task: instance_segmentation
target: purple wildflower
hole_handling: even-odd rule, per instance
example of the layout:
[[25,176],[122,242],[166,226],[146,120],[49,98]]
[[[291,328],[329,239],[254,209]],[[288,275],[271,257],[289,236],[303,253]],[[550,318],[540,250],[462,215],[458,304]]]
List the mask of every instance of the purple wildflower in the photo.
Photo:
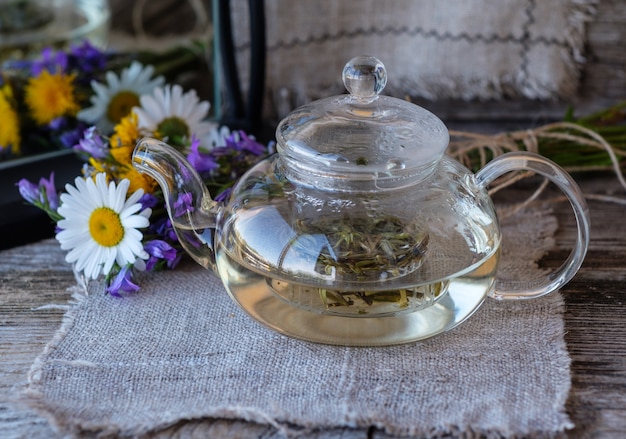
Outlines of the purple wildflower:
[[155,196],[152,194],[148,193],[144,193],[140,199],[139,202],[142,206],[142,210],[148,208],[154,209],[157,205],[159,203],[159,199]]
[[252,153],[256,155],[260,155],[266,153],[266,147],[262,144],[258,143],[254,138],[249,136],[243,131],[237,131],[230,135],[226,140],[226,146],[240,151],[247,151]]
[[164,238],[172,242],[178,242],[177,236],[174,230],[170,219],[167,217],[155,220],[151,225],[151,227],[155,232],[155,233]]
[[178,217],[182,216],[188,212],[194,211],[193,202],[193,198],[192,193],[188,192],[183,192],[185,193],[180,194],[175,202],[173,206],[174,210],[174,217]]
[[101,71],[106,68],[107,55],[102,51],[91,44],[88,40],[84,40],[81,45],[72,45],[70,49],[69,63],[71,69],[77,69],[82,72],[87,73],[92,73]]
[[227,188],[217,195],[214,199],[217,202],[226,202],[230,195],[232,191],[232,187],[228,187],[230,188]]
[[22,178],[17,184],[20,194],[28,203],[33,204],[38,203],[39,199],[39,187],[33,183],[24,178]]
[[166,242],[162,240],[151,240],[144,245],[144,248],[150,256],[146,264],[146,271],[152,271],[159,262],[163,261],[167,264],[168,268],[172,268],[178,261],[180,257],[176,249]]
[[64,147],[69,148],[73,148],[83,137],[84,132],[88,126],[82,122],[78,122],[78,126],[70,130],[64,132],[59,136],[59,140]]
[[120,297],[120,292],[132,293],[137,291],[141,288],[133,282],[133,272],[131,269],[131,265],[127,265],[120,270],[106,289],[107,292],[113,296]]
[[62,116],[55,118],[49,122],[48,127],[52,130],[57,131],[61,130],[67,126],[67,118],[63,116]]
[[108,147],[104,140],[95,126],[92,126],[84,131],[84,135],[78,144],[74,145],[74,149],[79,152],[84,152],[97,159],[105,158],[108,154]]
[[199,150],[200,140],[194,137],[190,146],[190,153],[186,156],[191,165],[199,172],[203,172],[210,171],[214,169],[218,168],[219,165],[215,162],[214,158],[208,153],[204,153]]
[[41,58],[32,62],[31,67],[31,72],[33,76],[38,76],[45,70],[51,73],[67,72],[68,58],[66,53],[62,51],[55,52],[50,48],[44,48],[41,54]]
[[17,184],[21,196],[29,203],[48,210],[56,211],[59,205],[59,196],[54,183],[54,172],[51,172],[49,180],[42,177],[37,185],[25,179],[21,179]]
[[[8,59],[3,63],[2,67],[5,72],[11,70],[20,71],[31,70],[32,65],[33,61],[29,59],[16,60]],[[4,85],[4,83],[0,76],[0,85]]]
[[55,211],[59,208],[59,197],[54,181],[54,172],[51,172],[49,179],[41,178],[39,184],[40,191],[43,195],[44,199],[43,202],[49,206],[49,208]]
[[219,158],[224,157],[228,157],[233,155],[239,152],[238,150],[231,146],[220,146],[222,147],[217,147],[212,150],[211,149],[210,156],[211,156],[213,160],[219,160]]

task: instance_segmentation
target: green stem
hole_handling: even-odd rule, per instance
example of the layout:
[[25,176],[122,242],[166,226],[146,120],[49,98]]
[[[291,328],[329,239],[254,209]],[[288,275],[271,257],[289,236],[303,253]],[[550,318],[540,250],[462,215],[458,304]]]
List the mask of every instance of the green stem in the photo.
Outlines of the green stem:
[[607,116],[613,116],[622,109],[626,109],[626,101],[623,101],[612,106],[590,114],[574,121],[582,125],[592,124],[595,122],[602,121],[606,120]]

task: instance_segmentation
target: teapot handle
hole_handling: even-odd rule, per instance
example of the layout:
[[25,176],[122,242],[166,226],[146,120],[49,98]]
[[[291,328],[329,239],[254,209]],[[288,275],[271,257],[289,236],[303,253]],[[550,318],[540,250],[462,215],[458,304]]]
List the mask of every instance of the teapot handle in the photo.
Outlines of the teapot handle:
[[570,175],[555,163],[537,154],[526,152],[511,152],[498,157],[492,160],[475,175],[478,186],[485,188],[498,177],[510,171],[528,170],[548,178],[553,183],[566,195],[572,207],[577,223],[577,240],[571,253],[563,265],[554,272],[548,275],[546,279],[531,287],[523,290],[504,290],[496,289],[490,296],[497,299],[525,299],[539,297],[550,293],[558,289],[571,280],[581,266],[589,246],[590,223],[588,207],[580,189]]

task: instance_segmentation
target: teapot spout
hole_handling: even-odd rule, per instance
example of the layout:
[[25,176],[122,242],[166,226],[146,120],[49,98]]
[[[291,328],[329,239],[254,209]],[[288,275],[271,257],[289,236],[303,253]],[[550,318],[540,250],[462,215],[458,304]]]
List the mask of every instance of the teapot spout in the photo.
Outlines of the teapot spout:
[[203,181],[196,171],[181,153],[166,143],[150,138],[143,138],[138,141],[132,154],[132,163],[135,169],[150,176],[155,179],[161,188],[165,201],[167,210],[174,230],[182,246],[198,264],[216,271],[214,245],[214,239],[217,215],[221,209],[221,204],[212,199]]

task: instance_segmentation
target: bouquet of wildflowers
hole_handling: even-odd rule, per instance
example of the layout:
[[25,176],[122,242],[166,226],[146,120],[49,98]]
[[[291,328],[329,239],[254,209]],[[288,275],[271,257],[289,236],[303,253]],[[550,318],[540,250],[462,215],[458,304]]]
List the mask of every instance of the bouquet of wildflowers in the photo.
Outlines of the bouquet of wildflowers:
[[113,295],[137,291],[135,272],[175,268],[183,253],[167,214],[162,193],[154,180],[136,171],[131,164],[131,156],[138,139],[147,136],[163,140],[183,152],[206,182],[216,199],[223,199],[236,179],[269,153],[268,146],[260,144],[242,131],[233,132],[208,120],[209,102],[201,100],[194,89],[185,90],[181,85],[167,83],[165,77],[156,73],[154,66],[129,59],[124,62],[85,43],[65,51],[44,50],[40,59],[20,63],[13,71],[13,76],[4,75],[0,95],[0,109],[6,120],[0,128],[0,147],[6,155],[19,155],[26,145],[40,149],[71,148],[85,161],[81,176],[77,176],[73,184],[67,184],[63,193],[57,193],[53,174],[35,183],[23,179],[17,183],[21,195],[29,203],[45,211],[56,224],[56,238],[66,253],[66,261],[87,279],[105,278],[108,292]]

